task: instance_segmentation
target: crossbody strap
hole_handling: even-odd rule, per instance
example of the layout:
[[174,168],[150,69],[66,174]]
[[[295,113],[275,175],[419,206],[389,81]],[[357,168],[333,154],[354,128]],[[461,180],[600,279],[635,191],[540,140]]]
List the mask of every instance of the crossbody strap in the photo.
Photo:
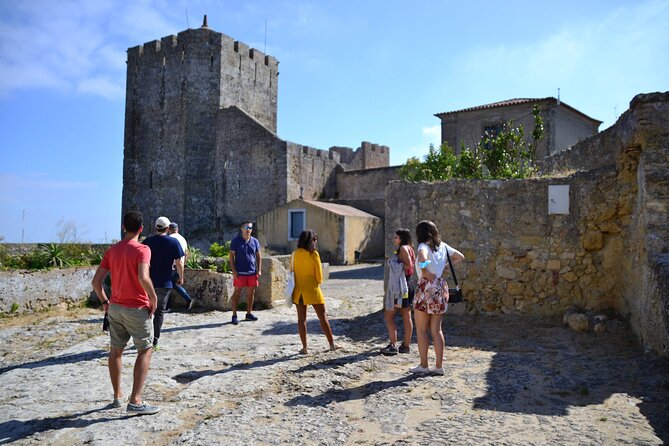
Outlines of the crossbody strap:
[[458,283],[457,278],[450,256],[448,252],[448,246],[446,249],[447,254],[447,258],[449,263],[450,270],[454,280],[456,288],[458,287]]

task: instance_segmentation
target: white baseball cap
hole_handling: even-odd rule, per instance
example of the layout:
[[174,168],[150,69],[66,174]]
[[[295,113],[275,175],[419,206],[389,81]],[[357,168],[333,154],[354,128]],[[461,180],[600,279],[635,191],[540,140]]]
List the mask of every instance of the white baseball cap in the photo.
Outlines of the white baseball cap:
[[167,217],[161,216],[156,220],[155,225],[156,228],[161,230],[169,227],[170,223],[170,221]]

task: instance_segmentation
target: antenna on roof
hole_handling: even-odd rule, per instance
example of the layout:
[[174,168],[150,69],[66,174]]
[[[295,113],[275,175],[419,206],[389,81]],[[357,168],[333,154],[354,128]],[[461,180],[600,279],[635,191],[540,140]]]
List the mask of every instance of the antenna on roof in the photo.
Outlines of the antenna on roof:
[[208,28],[208,19],[206,14],[205,13],[203,20],[202,28]]
[[265,27],[264,32],[265,30],[264,45],[264,53],[266,56],[267,52],[266,48],[267,40],[267,19],[265,19]]
[[190,29],[189,20],[187,8],[185,8],[186,13],[187,25],[187,29]]
[[560,105],[560,88],[558,88],[557,91],[557,105]]

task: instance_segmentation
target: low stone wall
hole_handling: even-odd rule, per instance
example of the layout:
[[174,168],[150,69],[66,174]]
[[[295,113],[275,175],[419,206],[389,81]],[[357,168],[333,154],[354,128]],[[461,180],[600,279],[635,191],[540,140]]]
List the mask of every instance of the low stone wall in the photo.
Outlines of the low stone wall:
[[[91,282],[97,267],[81,267],[77,268],[56,269],[47,271],[0,271],[0,313],[29,312],[60,306],[80,305],[88,299],[94,303],[99,302],[92,289]],[[230,299],[234,291],[232,275],[203,269],[186,269],[186,282],[184,287],[192,297],[196,298],[199,307],[211,310],[229,311],[231,308]],[[255,293],[255,306],[260,309],[283,303],[283,295],[285,283],[285,271],[279,259],[268,257],[263,259],[263,273]],[[185,308],[185,301],[174,291],[172,297],[172,307]],[[246,301],[243,293],[240,302]]]
[[7,313],[14,311],[19,313],[37,311],[61,305],[62,306],[78,305],[88,299],[92,291],[91,283],[96,267],[79,267],[75,268],[58,269],[43,271],[0,271],[0,312]]

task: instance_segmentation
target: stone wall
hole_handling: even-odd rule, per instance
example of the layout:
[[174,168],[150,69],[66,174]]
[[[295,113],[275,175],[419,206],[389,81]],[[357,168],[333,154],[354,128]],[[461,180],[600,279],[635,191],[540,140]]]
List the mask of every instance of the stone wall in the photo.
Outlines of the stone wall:
[[287,176],[287,201],[276,203],[275,207],[298,198],[313,200],[333,195],[335,188],[335,171],[339,168],[340,158],[338,153],[287,142],[287,170],[280,173]]
[[357,208],[376,216],[383,218],[385,211],[385,186],[391,181],[400,179],[399,172],[400,166],[392,166],[361,170],[340,171],[336,173],[336,202],[349,205]]
[[[16,312],[20,313],[37,311],[59,306],[80,305],[88,299],[96,305],[99,301],[92,289],[91,282],[97,267],[80,267],[42,271],[0,271],[0,313]],[[187,269],[185,274],[186,278],[185,288],[191,296],[197,299],[198,307],[213,310],[229,311],[231,307],[230,299],[234,291],[232,275],[203,269]],[[269,308],[283,302],[283,292],[285,284],[285,270],[280,260],[266,256],[263,260],[263,274],[260,279],[260,284],[255,293],[255,306],[260,309]],[[174,291],[171,299],[175,308],[185,307],[185,301]]]
[[[594,310],[612,310],[626,317],[643,343],[661,354],[669,355],[669,297],[666,284],[669,278],[669,161],[669,93],[636,96],[629,109],[612,128],[542,163],[546,178],[506,181],[458,180],[438,183],[391,182],[386,189],[386,235],[403,226],[413,228],[422,219],[432,219],[441,230],[444,239],[465,254],[467,261],[458,267],[470,311],[478,311],[546,315],[560,315],[571,306]],[[569,215],[548,215],[548,185],[569,185]]]
[[14,311],[20,313],[37,311],[61,305],[67,306],[80,304],[90,297],[92,290],[91,283],[96,267],[77,267],[79,268],[58,269],[43,271],[0,271],[0,313],[8,313]]
[[[419,221],[425,219],[434,221],[446,242],[463,252],[468,261],[456,268],[472,309],[480,311],[542,315],[559,315],[571,306],[600,310],[619,307],[622,296],[619,282],[620,270],[619,259],[624,253],[623,240],[627,232],[631,211],[619,194],[610,194],[615,185],[615,173],[611,171],[581,173],[560,179],[508,181],[457,180],[432,184],[422,183],[392,182],[386,190],[386,203],[402,203],[386,208],[385,233],[389,234],[399,227],[414,228]],[[570,215],[548,215],[548,188],[550,184],[570,185]],[[391,246],[387,245],[386,256],[390,255]]]

